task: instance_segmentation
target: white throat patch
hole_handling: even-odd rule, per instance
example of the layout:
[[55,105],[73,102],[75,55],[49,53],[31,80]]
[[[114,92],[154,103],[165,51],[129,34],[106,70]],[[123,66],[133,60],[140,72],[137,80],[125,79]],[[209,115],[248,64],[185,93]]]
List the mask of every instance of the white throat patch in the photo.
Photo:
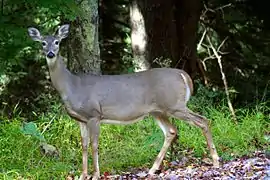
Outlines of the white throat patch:
[[56,57],[52,58],[50,58],[46,57],[47,64],[50,66],[54,65],[57,59]]

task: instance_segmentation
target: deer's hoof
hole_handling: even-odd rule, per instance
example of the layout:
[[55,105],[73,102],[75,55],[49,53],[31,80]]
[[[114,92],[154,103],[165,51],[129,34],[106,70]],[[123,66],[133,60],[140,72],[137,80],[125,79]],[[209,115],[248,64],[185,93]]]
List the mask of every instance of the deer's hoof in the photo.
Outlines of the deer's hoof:
[[153,180],[158,179],[157,177],[159,176],[156,174],[149,174],[149,172],[146,178],[149,180]]
[[151,168],[148,173],[147,177],[148,179],[152,179],[156,176],[155,171],[156,173],[156,169],[155,168]]
[[99,178],[99,176],[93,176],[92,180],[98,180]]
[[213,167],[215,168],[219,168],[220,167],[219,158],[217,155],[213,157]]
[[92,178],[88,175],[82,174],[79,179],[80,180],[90,180]]
[[100,174],[97,172],[96,171],[93,175],[92,180],[98,180],[100,178]]
[[154,176],[156,171],[157,171],[157,169],[153,164],[153,167],[149,170],[148,175],[150,176]]
[[213,163],[213,167],[215,168],[219,168],[220,166],[220,164],[218,160],[214,160]]
[[214,168],[219,168],[220,166],[219,162],[214,162],[213,165]]

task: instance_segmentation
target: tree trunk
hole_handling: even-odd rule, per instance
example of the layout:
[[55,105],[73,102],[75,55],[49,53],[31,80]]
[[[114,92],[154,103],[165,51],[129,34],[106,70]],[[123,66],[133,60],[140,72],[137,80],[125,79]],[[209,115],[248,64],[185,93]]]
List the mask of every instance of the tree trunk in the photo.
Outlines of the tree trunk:
[[135,66],[135,70],[136,72],[146,70],[150,68],[150,64],[147,59],[147,52],[146,48],[147,42],[147,36],[145,28],[145,23],[143,15],[136,0],[132,0],[132,2],[130,6],[130,14],[131,34],[131,42]]
[[[143,55],[151,67],[168,66],[180,68],[185,70],[193,77],[197,70],[196,61],[197,63],[196,50],[196,40],[197,26],[199,19],[201,2],[194,0],[169,0],[165,1],[161,0],[133,0],[138,3],[139,11],[142,13],[147,36],[143,37],[141,32],[141,39],[147,42],[143,52],[137,50],[135,45],[133,48],[134,56]],[[141,25],[142,19],[137,24]],[[136,30],[136,26],[131,28]]]
[[176,61],[174,62],[174,66],[178,68],[184,69],[192,78],[194,77],[197,71],[197,62],[196,43],[197,38],[196,34],[197,34],[198,23],[200,16],[201,5],[201,1],[195,0],[174,0],[175,2],[176,10],[175,8],[176,25],[179,43],[179,47],[178,51],[180,52],[180,58]]
[[179,58],[178,45],[178,39],[176,31],[176,26],[174,18],[174,0],[168,0],[166,1],[162,0],[149,0],[144,2],[145,4],[143,11],[145,20],[145,24],[148,38],[148,43],[147,47],[148,55],[148,60],[152,63],[152,67],[169,66],[171,65],[171,61],[174,61]]
[[68,68],[72,70],[72,71],[76,73],[81,72],[96,74],[100,74],[100,66],[101,62],[100,57],[100,53],[98,35],[98,0],[82,0],[80,3],[81,14],[71,23],[70,31],[70,35],[68,41]]

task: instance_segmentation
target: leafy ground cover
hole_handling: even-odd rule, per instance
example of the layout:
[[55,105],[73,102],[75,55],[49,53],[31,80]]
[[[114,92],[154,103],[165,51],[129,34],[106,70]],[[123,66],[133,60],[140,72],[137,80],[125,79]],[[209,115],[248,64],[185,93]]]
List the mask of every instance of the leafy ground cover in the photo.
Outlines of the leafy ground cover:
[[[167,164],[166,169],[161,170],[153,177],[149,177],[147,174],[147,170],[137,169],[132,172],[126,172],[119,175],[110,175],[105,172],[101,179],[165,179],[174,180],[179,179],[183,180],[194,179],[201,179],[205,180],[212,179],[253,179],[262,179],[266,180],[270,179],[270,158],[269,154],[260,151],[256,151],[249,156],[245,156],[228,161],[223,162],[220,168],[214,168],[207,163],[199,162],[198,159],[190,157],[188,158],[186,157],[181,160],[183,161],[173,161]],[[74,179],[73,177],[69,179]]]

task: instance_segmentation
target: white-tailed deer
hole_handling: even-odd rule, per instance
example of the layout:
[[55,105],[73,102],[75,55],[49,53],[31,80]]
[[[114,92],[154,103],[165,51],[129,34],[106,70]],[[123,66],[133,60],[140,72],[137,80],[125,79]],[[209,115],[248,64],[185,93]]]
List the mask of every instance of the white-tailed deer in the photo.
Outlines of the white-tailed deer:
[[212,138],[207,119],[189,110],[186,105],[193,91],[193,84],[188,74],[182,70],[167,68],[157,68],[131,74],[117,75],[95,75],[87,74],[78,76],[71,73],[66,67],[61,56],[58,53],[61,40],[68,36],[69,29],[69,25],[62,25],[58,30],[56,35],[48,36],[42,36],[37,28],[29,28],[28,31],[31,38],[35,41],[41,42],[43,47],[50,73],[52,83],[59,93],[70,116],[78,121],[80,126],[82,143],[82,174],[80,179],[86,179],[88,176],[88,148],[89,140],[91,141],[93,164],[94,171],[93,174],[93,179],[99,179],[100,173],[98,159],[98,142],[100,131],[100,123],[123,124],[128,124],[136,122],[143,119],[148,114],[152,115],[164,133],[165,138],[163,146],[149,172],[150,176],[154,174],[161,164],[166,152],[177,133],[176,128],[168,121],[169,117],[173,117],[177,119],[181,119],[188,123],[200,127],[207,141],[207,144],[211,154],[214,166],[219,166],[219,158],[214,144]]

